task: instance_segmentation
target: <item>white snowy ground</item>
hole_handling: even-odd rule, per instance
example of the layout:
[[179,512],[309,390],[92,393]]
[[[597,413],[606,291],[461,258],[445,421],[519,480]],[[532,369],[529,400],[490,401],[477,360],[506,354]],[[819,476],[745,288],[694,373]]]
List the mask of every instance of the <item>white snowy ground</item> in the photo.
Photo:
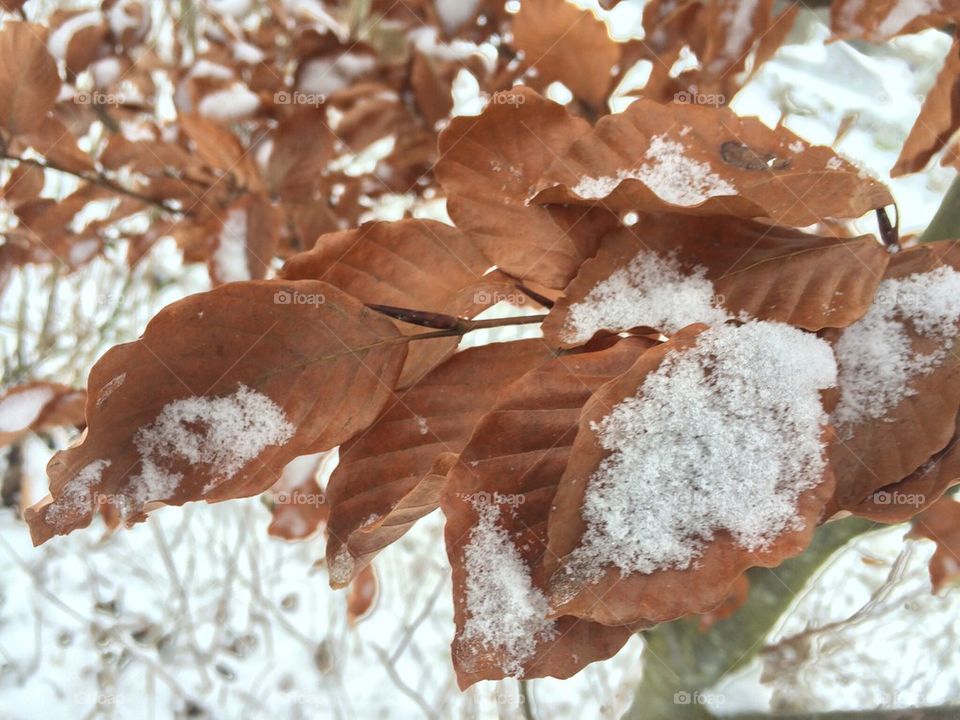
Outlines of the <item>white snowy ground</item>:
[[[148,523],[106,538],[101,524],[33,550],[25,526],[8,510],[0,510],[0,720],[197,717],[236,718],[520,718],[522,701],[516,682],[482,683],[462,695],[455,687],[448,647],[453,631],[449,575],[442,540],[442,519],[435,513],[377,559],[382,591],[375,612],[355,628],[346,623],[345,595],[328,590],[321,539],[291,544],[266,537],[268,514],[257,498],[213,506],[199,505],[157,511]],[[792,706],[821,709],[932,704],[960,698],[960,636],[957,595],[930,596],[925,564],[933,545],[925,541],[903,544],[901,526],[865,538],[835,560],[802,597],[775,637],[777,651],[765,655],[772,684],[760,685],[761,661],[721,683],[710,696],[718,713]],[[786,125],[810,141],[830,143],[845,116],[856,116],[839,149],[885,179],[948,47],[949,37],[932,31],[882,47],[821,45],[827,31],[809,15],[788,45],[735,100],[736,110],[775,122],[782,107],[790,110]],[[158,307],[205,287],[204,268],[183,269],[169,246],[158,249],[129,285],[121,279],[122,251],[72,277],[60,279],[49,348],[21,341],[19,349],[34,376],[82,384],[91,363],[106,346],[135,337]],[[642,643],[635,638],[612,660],[591,666],[570,681],[532,680],[527,691],[536,716],[543,718],[616,718],[625,710],[640,674]],[[41,327],[51,278],[34,268],[15,278],[1,299],[0,336],[5,357],[16,357],[18,316],[36,331]],[[935,168],[892,183],[906,232],[921,230],[933,213],[954,172]],[[44,465],[52,451],[39,439],[29,441],[26,461],[35,497],[44,493]],[[798,658],[783,638],[839,621],[824,633],[813,632],[807,654]],[[621,28],[636,19],[639,3],[623,3],[612,16]],[[479,109],[465,78],[457,105],[465,113]],[[405,205],[400,198],[379,214],[390,217]],[[868,216],[862,229],[875,230]]]

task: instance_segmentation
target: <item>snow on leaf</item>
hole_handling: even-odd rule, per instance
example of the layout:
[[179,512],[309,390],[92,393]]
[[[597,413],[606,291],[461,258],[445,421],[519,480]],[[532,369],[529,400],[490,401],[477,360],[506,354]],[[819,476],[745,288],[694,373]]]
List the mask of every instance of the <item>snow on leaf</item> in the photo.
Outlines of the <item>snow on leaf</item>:
[[[506,636],[501,637],[495,620],[483,621],[484,609],[512,604],[513,591],[497,590],[495,568],[504,557],[524,594],[515,605],[543,608],[537,599],[545,589],[539,566],[547,543],[547,518],[554,492],[568,460],[580,411],[596,388],[629,368],[655,342],[642,338],[608,339],[559,356],[525,374],[502,390],[495,405],[481,420],[446,480],[440,504],[446,517],[445,541],[453,572],[455,617],[458,632],[453,644],[454,663],[461,689],[483,679],[499,679],[508,675],[569,677],[591,662],[612,656],[630,636],[629,628],[605,627],[566,616],[545,624],[536,613],[522,612],[523,624],[533,628],[533,645],[519,639],[518,622],[502,629]],[[486,542],[498,546],[495,556],[485,559],[479,549]]]
[[[478,420],[493,406],[501,387],[549,358],[549,350],[539,339],[503,343],[496,343],[458,352],[401,395],[364,434],[341,447],[340,462],[331,477],[327,490],[330,501],[329,539],[327,545],[328,563],[332,565],[344,548],[350,553],[354,575],[382,549],[402,536],[413,523],[439,506],[443,478],[470,437]],[[351,579],[338,577],[336,585],[341,586]],[[365,523],[373,515],[375,522]]]
[[208,261],[211,277],[215,283],[222,283],[264,278],[267,274],[277,248],[282,220],[280,212],[264,195],[245,195],[233,203],[224,213],[221,226],[214,239],[214,244]]
[[[770,129],[755,118],[741,118],[727,108],[692,104],[662,105],[642,97],[621,113],[601,118],[592,131],[576,139],[542,174],[532,195],[533,202],[591,204],[601,199],[603,206],[620,211],[667,211],[701,215],[732,215],[740,217],[767,217],[784,226],[808,226],[830,217],[857,217],[872,209],[893,203],[889,191],[879,182],[863,175],[861,171],[823,145],[794,151],[798,137],[785,128]],[[837,167],[826,167],[834,159]]]
[[83,425],[85,396],[85,392],[55,383],[38,381],[20,384],[9,388],[0,395],[0,447],[10,444],[28,432],[61,426]]
[[[162,310],[148,325],[141,339],[110,349],[92,369],[88,383],[87,431],[81,442],[55,455],[48,466],[52,496],[26,512],[35,544],[87,525],[98,508],[109,527],[144,520],[146,503],[156,501],[178,505],[194,500],[214,501],[257,494],[274,484],[285,465],[293,458],[338,446],[367,427],[389,400],[407,349],[391,323],[336,288],[321,282],[251,281],[188,297]],[[83,469],[101,460],[107,463],[91,489],[94,501],[56,520],[66,497],[73,497]],[[99,407],[92,399],[124,372],[126,378]]]
[[[742,325],[690,326],[667,343],[642,355],[626,374],[602,387],[583,411],[576,440],[549,518],[550,552],[546,557],[553,614],[570,614],[607,624],[666,620],[717,606],[746,567],[775,565],[806,546],[834,485],[826,459],[823,435],[826,419],[819,392],[836,383],[836,365],[828,343],[785,324],[754,321]],[[682,593],[670,591],[680,583],[686,590]]]
[[564,347],[580,343],[601,331],[623,331],[638,327],[650,327],[669,334],[692,323],[715,324],[733,316],[785,322],[809,330],[846,326],[866,313],[890,256],[873,237],[841,238],[821,236],[736,218],[671,215],[644,215],[635,225],[606,235],[596,256],[586,261],[544,323],[544,337]]
[[960,370],[953,346],[960,329],[960,256],[951,243],[937,243],[912,248],[893,256],[869,314],[840,334],[831,334],[840,367],[840,399],[832,420],[838,427],[838,436],[829,451],[838,478],[837,505],[844,509],[857,505],[879,489],[904,479],[948,444],[953,435],[960,402]]

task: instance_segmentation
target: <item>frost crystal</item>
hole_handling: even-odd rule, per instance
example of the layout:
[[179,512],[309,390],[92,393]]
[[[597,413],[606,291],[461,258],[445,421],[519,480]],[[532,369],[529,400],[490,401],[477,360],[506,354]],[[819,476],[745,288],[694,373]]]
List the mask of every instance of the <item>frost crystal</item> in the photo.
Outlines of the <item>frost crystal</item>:
[[533,585],[527,566],[505,530],[498,524],[499,512],[495,504],[478,505],[479,517],[465,550],[467,616],[461,637],[463,643],[477,643],[485,649],[503,653],[502,668],[507,675],[521,677],[523,664],[533,656],[537,643],[550,638],[554,634],[553,623],[545,618],[549,609],[545,595]]
[[49,507],[46,514],[46,519],[50,524],[61,528],[73,521],[85,511],[91,509],[94,499],[91,492],[91,488],[99,483],[103,473],[112,463],[107,460],[97,460],[84,466],[64,489],[63,493]]
[[836,365],[830,346],[823,340],[785,324],[753,321],[741,326],[724,325],[702,332],[693,348],[669,353],[656,371],[648,375],[636,395],[620,402],[594,428],[603,447],[612,451],[590,478],[582,511],[587,529],[572,557],[571,572],[592,578],[605,566],[618,566],[623,573],[650,573],[663,568],[687,569],[718,531],[727,531],[741,547],[754,551],[766,547],[781,533],[803,527],[796,508],[799,495],[820,483],[825,466],[820,428],[826,421],[818,391],[836,384]]
[[705,269],[698,267],[688,274],[684,273],[674,255],[664,258],[653,252],[645,251],[636,256],[626,268],[619,269],[594,287],[584,300],[571,306],[563,331],[563,339],[569,342],[584,342],[600,329],[624,330],[645,325],[671,334],[692,323],[721,324],[729,318],[720,306],[713,285],[705,276]]
[[[898,405],[904,398],[917,393],[909,384],[914,378],[932,371],[947,355],[958,333],[957,321],[960,316],[960,273],[947,265],[928,272],[914,274],[901,279],[887,279],[880,284],[873,304],[865,316],[845,330],[836,344],[836,352],[840,369],[841,399],[830,419],[849,436],[851,425],[881,417]],[[925,355],[914,351],[908,327],[925,339],[935,341],[938,346]]]
[[728,196],[736,194],[736,188],[711,170],[709,164],[686,157],[684,146],[665,135],[660,135],[652,138],[645,157],[649,162],[636,169],[619,170],[615,177],[582,178],[572,192],[585,199],[606,198],[624,179],[636,179],[641,181],[663,200],[675,205],[690,206],[699,204],[714,196]]

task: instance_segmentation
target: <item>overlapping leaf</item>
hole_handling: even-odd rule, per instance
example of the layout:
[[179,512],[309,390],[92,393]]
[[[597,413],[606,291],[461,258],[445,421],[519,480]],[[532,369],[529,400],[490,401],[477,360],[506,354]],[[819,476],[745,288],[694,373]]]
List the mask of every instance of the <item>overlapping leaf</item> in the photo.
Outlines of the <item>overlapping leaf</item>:
[[[312,250],[290,257],[280,274],[289,279],[319,279],[337,286],[366,303],[440,313],[461,317],[472,317],[493,304],[503,294],[504,278],[499,275],[484,277],[490,263],[468,234],[448,225],[431,220],[408,219],[396,222],[373,222],[356,229],[322,236]],[[458,338],[450,337],[421,341],[411,346],[400,384],[404,388],[415,381],[455,350]],[[424,329],[407,323],[398,323],[403,334],[420,334]]]
[[[654,253],[661,258],[673,258],[685,272],[701,271],[714,287],[714,303],[734,318],[744,313],[754,318],[789,323],[808,330],[846,326],[863,315],[869,307],[888,262],[888,252],[871,236],[844,238],[814,235],[792,229],[731,217],[707,217],[672,215],[645,215],[632,227],[620,229],[606,236],[596,256],[586,261],[542,326],[547,340],[563,348],[575,345],[568,332],[571,307],[585,301],[595,287],[616,272],[625,270],[641,253]],[[597,330],[626,331],[630,327],[604,327]],[[705,321],[709,318],[691,317],[685,323]]]
[[513,24],[511,45],[524,54],[523,65],[526,69],[529,83],[543,89],[555,80],[564,83],[575,96],[595,108],[601,108],[610,88],[612,72],[620,56],[620,46],[609,37],[605,24],[588,10],[578,8],[565,0],[527,0],[522,3]]
[[462,688],[482,679],[498,679],[510,674],[509,664],[518,664],[525,677],[568,677],[592,661],[609,657],[621,647],[631,632],[625,627],[604,627],[569,616],[555,619],[526,658],[506,658],[501,647],[480,645],[463,635],[472,613],[465,596],[471,570],[464,558],[480,512],[485,506],[499,509],[499,524],[523,561],[534,587],[545,588],[538,569],[547,549],[547,519],[558,482],[572,456],[570,451],[582,407],[599,386],[626,371],[654,342],[641,338],[628,338],[591,345],[586,351],[561,355],[505,387],[494,407],[480,422],[449,475],[442,494],[447,550],[453,571],[455,620],[458,628],[452,651],[459,684]]
[[663,569],[650,573],[624,573],[616,566],[602,567],[599,575],[582,578],[566,560],[578,546],[586,529],[586,522],[581,514],[589,478],[610,453],[597,440],[595,425],[625,398],[634,396],[648,374],[655,371],[669,352],[681,352],[693,346],[705,326],[694,325],[678,333],[668,342],[646,352],[621,376],[607,383],[597,391],[583,409],[568,463],[554,497],[548,525],[549,541],[544,566],[548,575],[552,611],[556,615],[570,614],[607,625],[665,621],[693,613],[702,613],[717,607],[730,593],[732,587],[746,569],[757,566],[771,567],[800,552],[807,546],[834,488],[833,474],[827,466],[822,482],[801,494],[797,500],[796,515],[803,521],[800,529],[788,529],[773,538],[766,548],[751,551],[739,545],[726,530],[717,530],[706,544],[696,562],[685,569]]
[[538,181],[534,202],[590,204],[599,202],[614,210],[767,217],[779,224],[800,227],[812,225],[825,218],[856,218],[875,208],[893,204],[888,189],[824,146],[811,147],[784,127],[770,129],[756,118],[740,117],[727,108],[677,104],[663,105],[641,97],[622,113],[602,118],[591,132],[577,139],[557,158]]
[[943,66],[932,88],[926,98],[911,131],[891,172],[894,177],[922,170],[933,156],[943,148],[960,127],[960,107],[955,99],[960,96],[960,40],[955,40],[948,53]]
[[[836,506],[841,509],[854,509],[877,491],[907,478],[949,443],[954,434],[957,414],[960,403],[960,367],[954,350],[950,351],[928,372],[917,375],[909,382],[909,391],[894,408],[881,417],[852,425],[830,445],[829,456],[837,477]],[[927,272],[945,264],[960,270],[960,254],[952,243],[939,243],[914,247],[893,256],[884,278],[903,278],[913,274]],[[930,352],[926,342],[909,324],[906,328],[915,352]]]
[[299,457],[290,462],[284,469],[279,480],[270,490],[270,498],[272,519],[267,531],[269,535],[289,540],[303,540],[313,536],[326,522],[329,515],[329,505],[324,492],[317,482],[317,477],[326,463],[332,461],[331,453],[317,453]]
[[451,357],[400,396],[367,431],[341,448],[340,462],[331,477],[327,490],[331,507],[327,556],[333,586],[345,586],[384,547],[400,538],[417,520],[437,508],[444,477],[471,436],[477,422],[494,404],[501,387],[551,357],[549,351],[539,339],[507,343],[499,343],[468,349]]
[[145,507],[154,502],[179,505],[191,500],[221,500],[258,494],[275,483],[284,466],[294,457],[328,449],[346,441],[369,426],[390,398],[407,350],[393,325],[332,285],[314,281],[250,281],[191,296],[164,309],[149,324],[140,340],[113,348],[92,369],[88,384],[87,431],[81,443],[57,454],[48,465],[52,501],[35,506],[26,515],[35,544],[87,525],[98,506],[110,527],[143,520]]
[[20,384],[9,388],[0,395],[0,447],[10,444],[29,432],[56,427],[75,426],[82,426],[84,421],[85,392],[57,383],[38,381]]
[[44,40],[46,30],[39,26],[28,23],[7,21],[0,30],[0,127],[15,136],[34,127],[53,106],[61,85],[55,61],[47,50]]
[[568,114],[562,106],[545,99],[531,89],[519,87],[509,92],[496,93],[480,117],[456,117],[439,138],[440,157],[435,172],[447,195],[447,209],[458,227],[472,234],[489,259],[512,276],[541,283],[551,288],[563,288],[575,274],[580,263],[596,251],[598,237],[616,223],[615,215],[602,210],[557,206],[529,206],[527,199],[541,173],[561,155],[576,138],[590,132],[589,124]]

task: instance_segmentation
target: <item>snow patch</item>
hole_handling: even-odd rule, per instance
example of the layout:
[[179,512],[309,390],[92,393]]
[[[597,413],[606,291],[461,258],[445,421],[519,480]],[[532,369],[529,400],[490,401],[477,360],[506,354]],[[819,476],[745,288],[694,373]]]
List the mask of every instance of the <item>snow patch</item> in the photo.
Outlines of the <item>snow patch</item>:
[[97,460],[84,466],[71,481],[66,484],[62,494],[52,503],[48,506],[45,515],[46,522],[60,529],[73,522],[86,511],[92,511],[93,501],[91,488],[99,483],[103,473],[112,463],[108,460]]
[[552,621],[546,618],[549,608],[546,596],[533,584],[527,567],[506,531],[498,524],[499,510],[495,504],[477,505],[479,515],[464,551],[466,574],[465,590],[466,614],[461,639],[465,644],[475,643],[485,649],[502,653],[502,670],[513,678],[522,676],[522,665],[534,655],[538,643],[551,638],[555,632]]
[[664,258],[653,252],[643,251],[634,258],[627,267],[619,269],[594,287],[584,300],[571,306],[562,334],[566,342],[584,342],[600,329],[627,330],[634,327],[646,326],[672,333],[697,321],[712,325],[724,323],[729,317],[721,307],[712,282],[705,277],[705,269],[697,266],[689,273],[684,273],[674,254]]
[[726,530],[741,547],[753,551],[767,547],[780,534],[803,527],[796,509],[798,497],[821,482],[825,466],[820,428],[827,422],[818,391],[836,385],[836,363],[829,343],[783,323],[752,321],[740,326],[724,325],[704,331],[691,349],[670,352],[656,371],[647,376],[637,394],[622,401],[593,428],[602,446],[611,452],[589,479],[582,513],[587,526],[580,545],[571,556],[570,572],[579,577],[595,578],[605,567],[616,566],[624,573],[650,573],[661,569],[690,567],[717,532]]
[[213,263],[216,269],[218,279],[222,282],[230,282],[250,280],[251,274],[247,257],[247,212],[245,208],[232,208],[228,212],[220,232],[218,245],[212,257]]
[[687,157],[682,143],[672,140],[665,134],[653,137],[645,156],[649,162],[636,169],[621,169],[615,176],[595,177],[583,177],[573,189],[574,193],[584,199],[598,199],[608,196],[623,180],[630,179],[640,180],[661,199],[674,205],[691,206],[699,204],[712,197],[735,195],[737,191],[734,186],[712,171],[710,165]]
[[38,418],[46,405],[53,399],[54,393],[53,388],[42,386],[21,390],[13,389],[0,400],[0,432],[18,432],[28,429]]
[[[841,397],[831,419],[849,438],[853,425],[884,416],[905,398],[917,394],[910,384],[912,380],[935,369],[951,349],[958,334],[957,321],[960,316],[960,273],[947,265],[925,273],[916,273],[901,279],[887,279],[880,284],[873,304],[865,316],[844,330],[836,344],[836,354],[839,361]],[[916,353],[912,346],[908,326],[925,339],[936,341],[940,345],[927,354]]]

